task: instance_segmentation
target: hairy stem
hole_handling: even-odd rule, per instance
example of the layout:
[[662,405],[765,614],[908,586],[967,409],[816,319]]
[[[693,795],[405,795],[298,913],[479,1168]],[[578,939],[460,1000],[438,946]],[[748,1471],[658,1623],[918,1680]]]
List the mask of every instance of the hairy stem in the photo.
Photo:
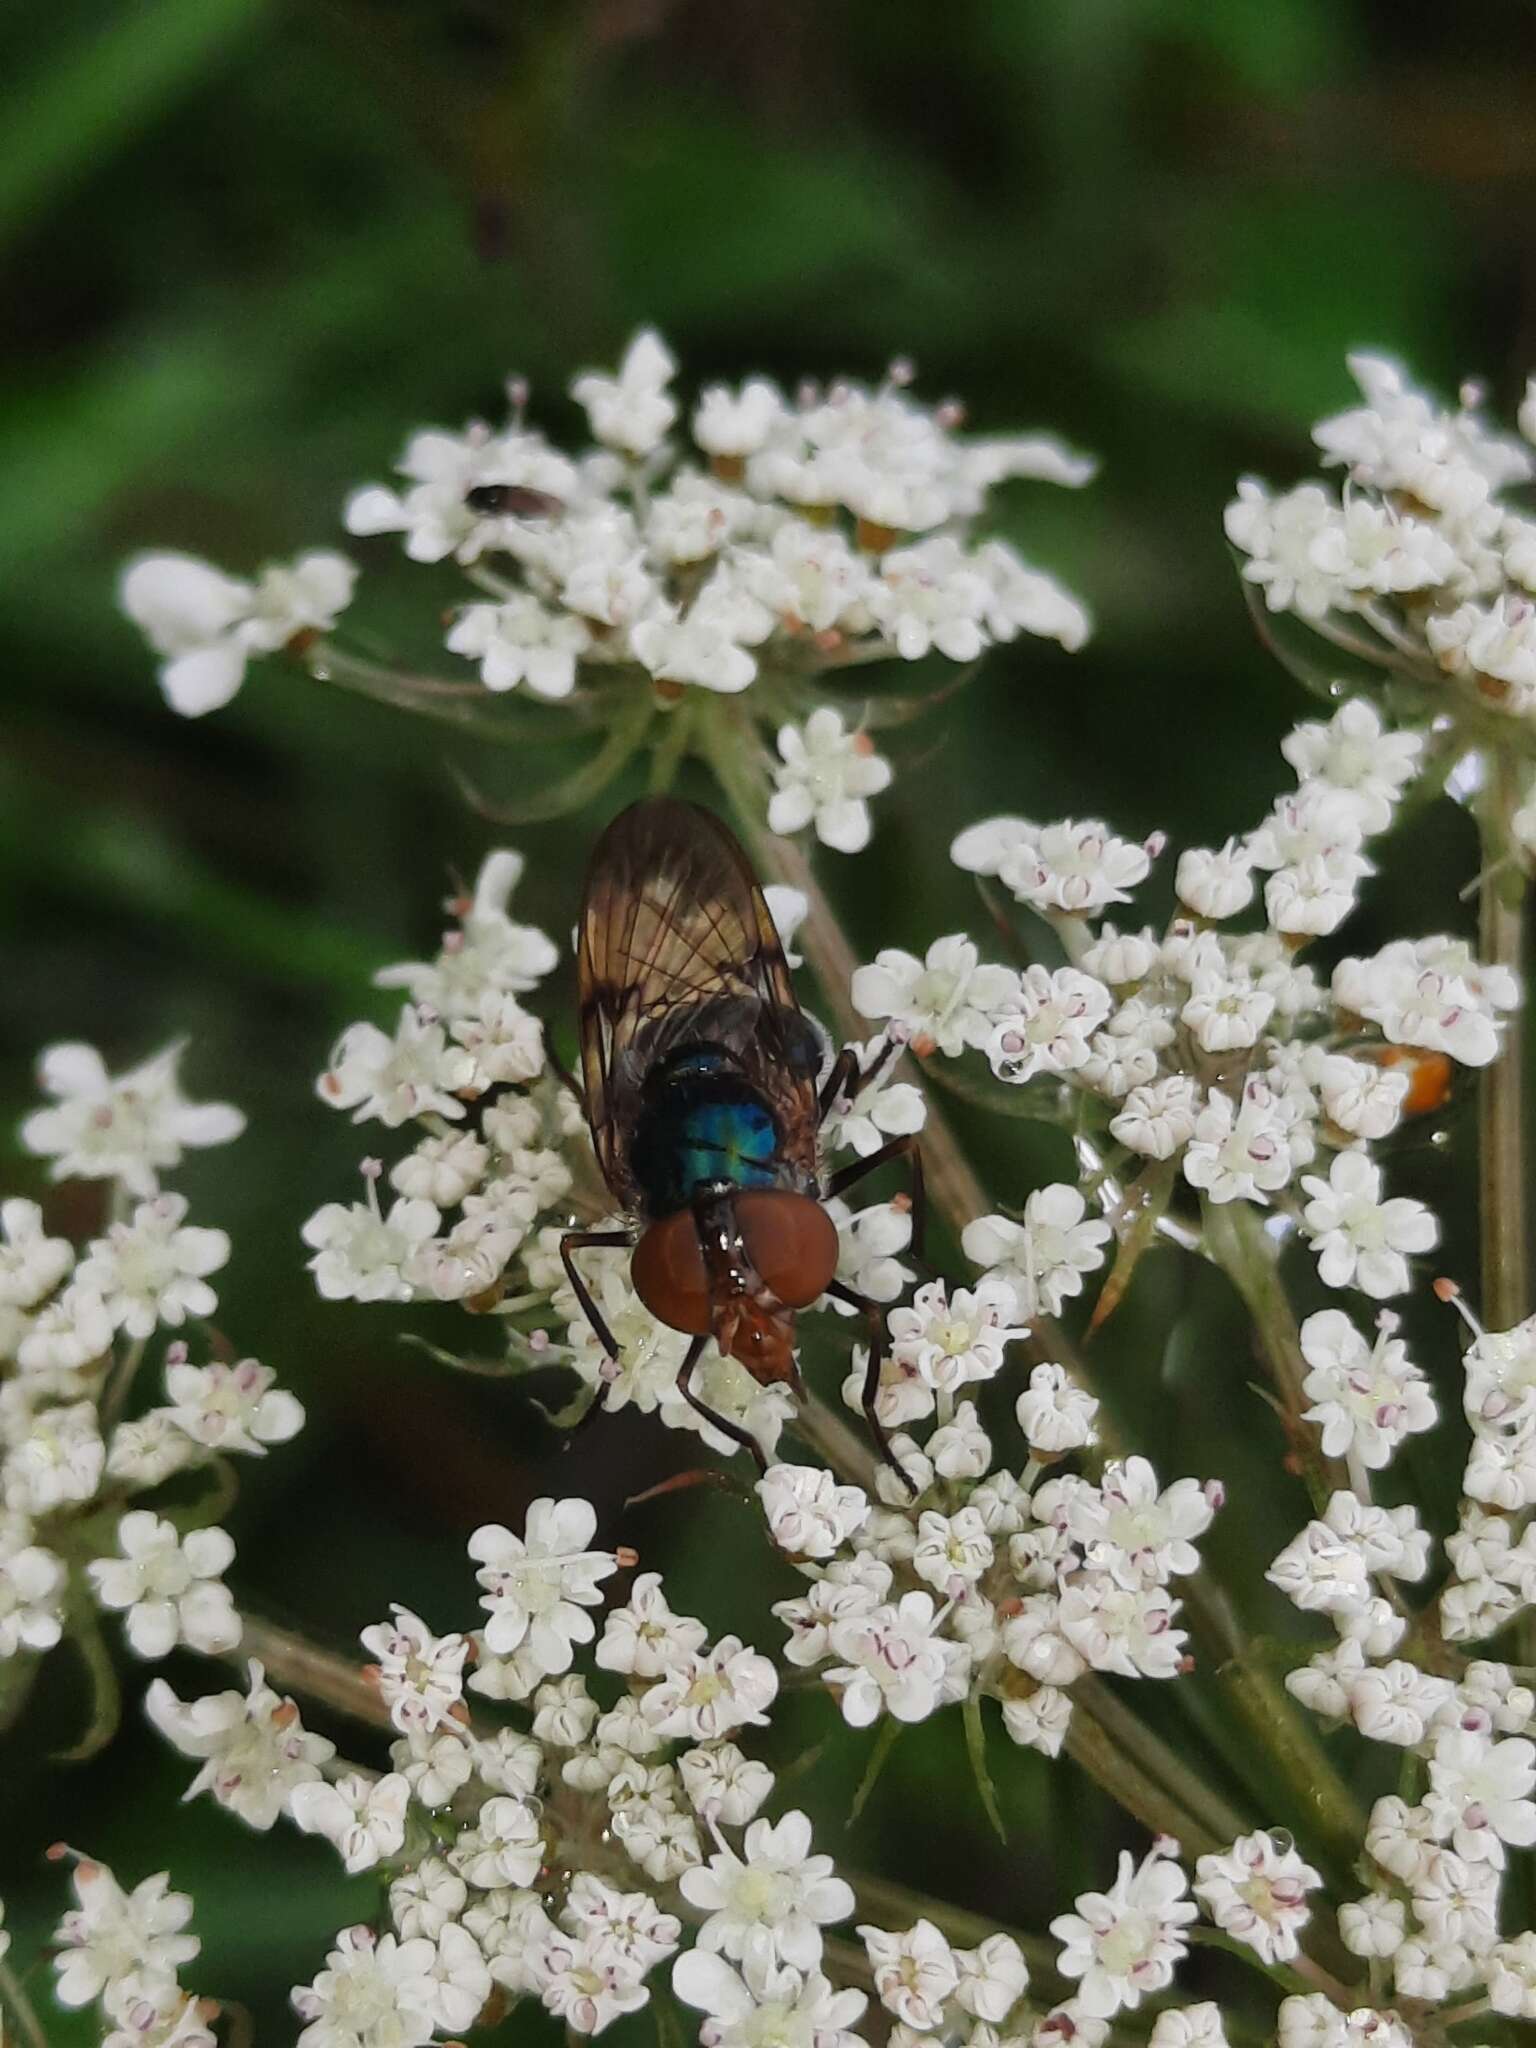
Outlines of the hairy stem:
[[21,1981],[7,1963],[0,1961],[0,2042],[7,2038],[2,2016],[8,2012],[15,2025],[18,2039],[26,2044],[26,2048],[48,2048],[47,2035]]
[[[1517,1008],[1508,1018],[1499,1056],[1481,1071],[1479,1097],[1479,1217],[1481,1248],[1482,1315],[1489,1328],[1505,1331],[1529,1313],[1524,1137],[1525,1012]],[[1522,866],[1510,857],[1513,846],[1511,822],[1519,802],[1517,765],[1503,749],[1489,749],[1486,781],[1477,809],[1481,843],[1480,950],[1483,963],[1521,974],[1526,883]]]
[[1163,1740],[1100,1679],[1085,1677],[1076,1680],[1071,1695],[1075,1704],[1074,1723],[1078,1712],[1086,1712],[1120,1751],[1138,1765],[1150,1779],[1162,1786],[1209,1834],[1213,1842],[1224,1845],[1247,1831],[1251,1823]]
[[[707,758],[728,801],[736,825],[760,873],[803,893],[810,907],[796,937],[819,984],[837,1029],[849,1038],[867,1038],[870,1028],[853,1010],[848,996],[852,975],[859,962],[799,843],[770,832],[766,823],[768,781],[766,753],[744,709],[728,724],[723,712],[710,722],[705,740]],[[927,1196],[958,1236],[965,1224],[988,1209],[986,1194],[937,1105],[930,1100],[922,1138]]]
[[1302,1420],[1309,1401],[1302,1388],[1307,1372],[1294,1312],[1279,1272],[1278,1249],[1265,1231],[1259,1212],[1248,1202],[1237,1200],[1227,1203],[1203,1202],[1203,1237],[1208,1255],[1225,1271],[1250,1312],[1258,1347],[1273,1383],[1292,1457],[1320,1506],[1330,1492],[1347,1486],[1347,1472],[1340,1461],[1322,1455],[1314,1432]]
[[1057,1981],[1055,1947],[1043,1937],[1029,1934],[991,1915],[978,1913],[876,1874],[849,1869],[843,1873],[855,1892],[858,1917],[894,1927],[908,1927],[919,1919],[927,1919],[959,1947],[976,1947],[994,1933],[1006,1933],[1019,1945],[1029,1965],[1032,1977],[1044,1976]]
[[1151,1776],[1080,1702],[1075,1705],[1066,1740],[1066,1751],[1094,1783],[1151,1833],[1172,1836],[1188,1854],[1210,1853],[1224,1847],[1226,1838],[1189,1810],[1178,1796]]
[[875,1454],[842,1415],[808,1389],[789,1426],[813,1448],[842,1480],[858,1486],[867,1493],[873,1493],[879,1464]]
[[249,1614],[244,1614],[242,1640],[229,1659],[242,1667],[252,1657],[261,1663],[274,1687],[301,1693],[355,1719],[386,1729],[391,1726],[389,1714],[379,1693],[355,1661],[319,1646],[296,1632]]
[[[724,711],[706,726],[700,742],[756,867],[768,878],[800,891],[809,906],[797,938],[820,986],[837,1030],[850,1039],[864,1039],[869,1025],[854,1012],[848,993],[858,959],[800,844],[770,832],[766,824],[768,776],[767,756],[744,710],[726,725]],[[932,1090],[925,1089],[927,1112],[921,1136],[927,1198],[958,1239],[967,1224],[993,1207]],[[1095,1391],[1091,1373],[1056,1320],[1042,1315],[1032,1321],[1025,1344],[1032,1363],[1058,1363],[1089,1391]],[[1098,1436],[1105,1451],[1114,1455],[1120,1449],[1108,1417],[1101,1413]]]

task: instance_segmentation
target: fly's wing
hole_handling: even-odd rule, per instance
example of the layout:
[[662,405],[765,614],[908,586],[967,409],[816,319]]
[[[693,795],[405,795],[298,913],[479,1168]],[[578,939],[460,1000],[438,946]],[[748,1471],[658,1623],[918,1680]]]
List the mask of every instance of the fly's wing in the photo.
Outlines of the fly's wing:
[[815,1179],[819,1041],[799,1009],[771,915],[739,843],[710,812],[676,799],[651,797],[631,806],[611,823],[594,849],[587,875],[577,941],[581,1057],[585,1104],[599,1161],[611,1193],[627,1207],[639,1194],[627,1160],[645,1075],[657,1060],[693,1042],[724,1047],[773,1107],[783,1133],[785,1162],[794,1178],[809,1188]]

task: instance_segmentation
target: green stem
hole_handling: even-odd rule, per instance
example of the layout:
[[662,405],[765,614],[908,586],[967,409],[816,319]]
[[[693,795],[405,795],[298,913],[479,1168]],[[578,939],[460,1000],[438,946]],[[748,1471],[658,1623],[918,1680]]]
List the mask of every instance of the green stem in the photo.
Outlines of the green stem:
[[1133,1760],[1148,1778],[1161,1785],[1210,1835],[1213,1841],[1223,1846],[1249,1830],[1251,1823],[1135,1714],[1101,1680],[1084,1676],[1073,1684],[1074,1722],[1079,1711],[1087,1713],[1125,1756]]
[[1067,1752],[1098,1787],[1151,1833],[1173,1836],[1188,1854],[1210,1853],[1224,1847],[1233,1837],[1211,1828],[1129,1754],[1087,1708],[1075,1704],[1066,1740]]
[[95,1756],[112,1741],[121,1720],[122,1690],[96,1607],[81,1579],[73,1579],[65,1634],[86,1670],[90,1717],[85,1731],[74,1745],[54,1753],[57,1761],[85,1761]]
[[1334,1767],[1320,1739],[1298,1713],[1280,1681],[1270,1672],[1241,1659],[1223,1666],[1217,1675],[1231,1702],[1265,1752],[1307,1823],[1316,1829],[1330,1859],[1348,1873],[1360,1855],[1367,1817]]
[[[1481,1262],[1481,1314],[1489,1329],[1506,1331],[1524,1319],[1530,1309],[1525,1148],[1525,1012],[1522,1005],[1508,1015],[1499,1054],[1479,1076],[1479,1227]],[[1520,800],[1517,763],[1505,748],[1495,745],[1484,752],[1488,778],[1476,804],[1480,838],[1479,949],[1484,964],[1504,967],[1523,979],[1525,872],[1516,852],[1511,823]],[[1527,1612],[1516,1627],[1517,1655],[1525,1662],[1536,1661],[1536,1614]],[[1536,1876],[1527,1878],[1526,1906],[1536,1909]]]
[[1294,1312],[1279,1272],[1277,1248],[1266,1233],[1258,1210],[1242,1199],[1220,1204],[1202,1199],[1203,1233],[1207,1254],[1223,1268],[1250,1312],[1257,1344],[1275,1387],[1291,1452],[1319,1507],[1331,1492],[1347,1486],[1347,1473],[1339,1460],[1323,1457],[1314,1432],[1302,1419],[1309,1402],[1302,1388],[1307,1371]]
[[927,1919],[959,1947],[977,1947],[992,1934],[1005,1933],[1019,1945],[1034,1976],[1059,1981],[1054,1946],[1043,1937],[1029,1934],[990,1915],[983,1915],[886,1878],[861,1871],[844,1869],[842,1873],[855,1891],[857,1915],[894,1927],[909,1927],[919,1919]]
[[[1479,1212],[1482,1282],[1481,1314],[1488,1327],[1503,1332],[1522,1320],[1529,1311],[1528,1250],[1524,1156],[1524,1011],[1518,1008],[1508,1016],[1498,1057],[1481,1071],[1479,1094]],[[1481,841],[1480,951],[1483,962],[1522,974],[1525,878],[1522,866],[1509,858],[1513,846],[1511,820],[1520,800],[1516,764],[1504,750],[1491,748],[1486,755],[1487,779],[1476,809]]]
[[1492,2009],[1490,1999],[1485,1995],[1472,1998],[1459,2005],[1442,2010],[1437,2016],[1439,2026],[1444,2030],[1482,2017]]
[[101,1404],[101,1433],[104,1438],[110,1437],[113,1427],[121,1418],[146,1349],[146,1340],[139,1339],[132,1342],[118,1363],[109,1380]]
[[[819,984],[837,1030],[850,1040],[868,1037],[868,1023],[853,1011],[848,991],[858,960],[800,845],[767,830],[767,757],[745,710],[723,700],[714,716],[703,722],[698,743],[725,796],[739,832],[761,874],[802,892],[809,907],[797,938]],[[926,1192],[930,1205],[944,1217],[957,1241],[966,1225],[993,1207],[941,1107],[929,1090],[922,1143]],[[1059,1363],[1086,1391],[1095,1391],[1092,1375],[1060,1325],[1052,1317],[1036,1317],[1024,1344],[1032,1363]],[[1100,1411],[1100,1445],[1111,1456],[1120,1448],[1106,1414]]]
[[1250,1946],[1218,1929],[1198,1925],[1190,1930],[1189,1938],[1194,1945],[1220,1950],[1233,1956],[1266,1977],[1289,1995],[1304,1995],[1309,1992],[1321,1992],[1343,2011],[1351,2011],[1360,2004],[1360,1990],[1347,1986],[1307,1956],[1300,1956],[1289,1964],[1264,1962]]
[[[6,1962],[0,1959],[0,2011],[9,2011],[15,2023],[20,2037],[30,2048],[48,2048],[47,2035],[20,1980]],[[0,2041],[4,2040],[5,2030],[0,2024]]]
[[342,1657],[277,1624],[247,1614],[243,1616],[242,1642],[227,1656],[243,1669],[248,1658],[259,1660],[274,1687],[299,1692],[357,1720],[384,1728],[391,1726],[389,1713],[376,1687],[364,1675],[361,1667],[349,1658]]
[[873,1493],[880,1463],[868,1445],[840,1414],[808,1388],[790,1425],[846,1483],[857,1485],[867,1493]]
[[678,769],[689,750],[696,719],[696,691],[688,691],[677,705],[662,715],[660,721],[660,735],[653,749],[648,784],[649,794],[664,794],[671,789]]

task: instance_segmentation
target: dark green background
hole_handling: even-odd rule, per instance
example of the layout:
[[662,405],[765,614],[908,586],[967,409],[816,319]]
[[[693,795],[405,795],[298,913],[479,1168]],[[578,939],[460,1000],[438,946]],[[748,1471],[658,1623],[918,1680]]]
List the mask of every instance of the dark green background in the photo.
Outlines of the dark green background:
[[[309,1403],[311,1428],[248,1478],[234,1522],[241,1601],[344,1646],[396,1596],[447,1627],[473,1618],[462,1538],[549,1487],[592,1491],[610,1532],[676,1573],[674,1598],[722,1626],[792,1589],[729,1500],[696,1495],[622,1516],[619,1501],[677,1451],[631,1418],[594,1431],[556,1467],[550,1437],[516,1393],[452,1379],[397,1345],[391,1311],[319,1306],[300,1267],[299,1221],[350,1185],[360,1137],[315,1102],[310,1084],[341,1024],[390,1007],[367,987],[373,965],[430,947],[451,873],[471,872],[492,835],[455,797],[449,762],[514,791],[567,764],[548,755],[474,760],[394,715],[260,669],[232,710],[192,725],[164,710],[145,651],[112,609],[115,564],[144,545],[190,546],[235,569],[333,539],[345,488],[385,472],[409,428],[495,409],[509,368],[533,378],[537,418],[573,432],[565,379],[656,321],[695,380],[746,373],[877,376],[893,353],[914,356],[926,395],[961,394],[980,428],[1052,426],[1104,458],[1088,492],[1017,491],[1009,528],[1093,606],[1099,630],[1080,656],[1025,642],[995,654],[969,692],[893,742],[897,773],[869,859],[822,863],[863,951],[983,921],[945,853],[953,829],[993,810],[1107,816],[1123,831],[1211,839],[1254,822],[1283,775],[1275,743],[1307,706],[1254,644],[1221,537],[1221,509],[1240,470],[1299,474],[1311,419],[1346,400],[1345,348],[1387,346],[1445,388],[1477,371],[1511,407],[1535,350],[1536,42],[1527,5],[1432,8],[1332,0],[1063,0],[1063,4],[506,5],[244,0],[65,0],[0,22],[0,546],[5,750],[0,767],[0,1104],[7,1127],[29,1102],[32,1052],[56,1037],[90,1035],[119,1066],[188,1031],[192,1091],[242,1103],[250,1134],[181,1176],[200,1216],[235,1235],[222,1321]],[[343,1880],[326,1845],[173,1803],[193,1770],[129,1723],[90,1769],[49,1767],[83,1710],[63,1651],[5,1759],[1,1879],[24,1960],[62,1898],[41,1846],[65,1835],[135,1877],[163,1865],[198,1895],[206,1953],[191,1980],[256,2008],[262,2041],[289,2038],[285,1989],[319,1965],[326,1930],[373,1910],[373,1882]],[[950,1719],[903,1742],[865,1819],[840,1833],[866,1744],[806,1701],[778,1737],[782,1753],[832,1738],[795,1789],[845,1854],[1034,1927],[1109,1869],[1118,1831],[1076,1777],[996,1747],[1010,1846],[990,1845]],[[1216,1280],[1163,1254],[1100,1349],[1102,1371],[1161,1463],[1229,1479],[1239,1582],[1249,1583],[1301,1512],[1277,1483],[1240,1317]],[[1443,806],[1398,841],[1352,939],[1453,925],[1474,854],[1467,822]],[[370,542],[361,618],[404,651],[427,654],[448,580]],[[592,816],[513,835],[532,857],[519,908],[563,933]],[[1449,1267],[1471,1280],[1469,1129],[1462,1125],[1451,1191],[1424,1147],[1400,1163],[1397,1184],[1445,1203]],[[1069,1168],[1050,1140],[971,1128],[998,1198]],[[36,1193],[42,1176],[11,1148],[5,1185]],[[222,1681],[192,1659],[170,1672],[184,1692]],[[1432,1322],[1423,1354],[1444,1374],[1455,1347]]]

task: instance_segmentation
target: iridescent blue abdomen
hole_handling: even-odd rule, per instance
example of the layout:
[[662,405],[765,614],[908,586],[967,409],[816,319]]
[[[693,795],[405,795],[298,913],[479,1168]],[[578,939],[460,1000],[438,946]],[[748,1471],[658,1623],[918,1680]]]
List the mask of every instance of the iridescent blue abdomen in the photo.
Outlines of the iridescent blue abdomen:
[[647,1081],[631,1148],[631,1166],[644,1192],[647,1213],[664,1217],[688,1205],[696,1186],[724,1182],[747,1189],[778,1186],[783,1178],[780,1131],[770,1108],[728,1059],[708,1049],[691,1049],[660,1065]]

